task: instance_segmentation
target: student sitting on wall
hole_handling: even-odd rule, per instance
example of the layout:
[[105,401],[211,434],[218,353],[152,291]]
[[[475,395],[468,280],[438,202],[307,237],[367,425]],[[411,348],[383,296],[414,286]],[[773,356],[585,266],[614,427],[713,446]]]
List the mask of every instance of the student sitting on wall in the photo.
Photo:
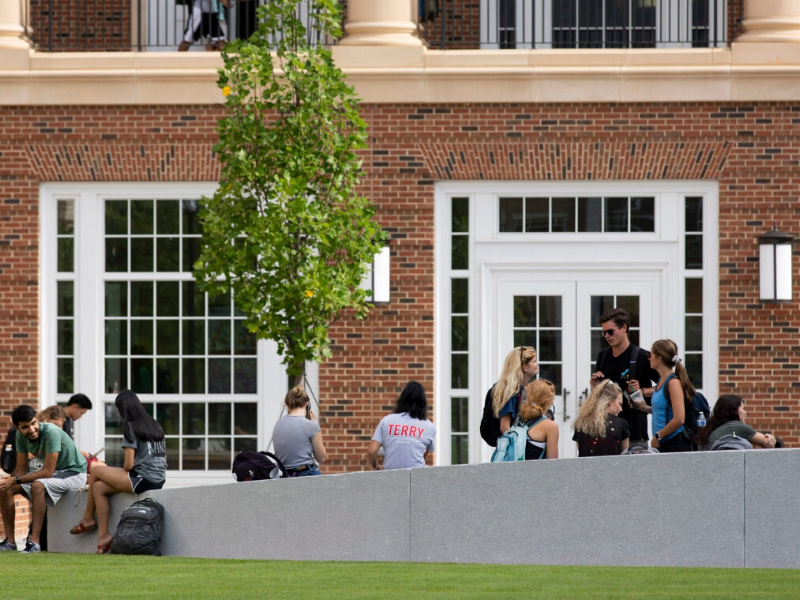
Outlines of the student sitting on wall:
[[150,415],[142,405],[135,393],[129,390],[122,390],[115,399],[115,405],[122,419],[124,462],[123,468],[107,466],[100,466],[93,469],[89,477],[89,492],[84,516],[78,524],[70,529],[70,534],[80,534],[98,528],[97,554],[109,553],[112,537],[108,531],[110,504],[108,496],[119,492],[139,494],[150,490],[161,489],[165,482],[167,466],[166,457],[166,447],[163,429]]
[[384,447],[383,469],[426,467],[425,460],[429,452],[434,452],[435,425],[427,418],[428,403],[424,389],[417,381],[410,381],[399,396],[395,410],[380,421],[368,449],[368,459],[374,470],[379,469],[378,456],[380,448]]
[[612,455],[619,455],[629,447],[630,429],[627,421],[619,417],[622,407],[623,396],[621,388],[613,381],[605,379],[593,388],[589,396],[581,407],[577,418],[573,426],[575,432],[572,439],[577,443],[578,457]]
[[317,422],[317,416],[310,408],[310,400],[302,386],[296,386],[287,393],[285,400],[285,404],[288,410],[288,414],[280,418],[274,428],[273,433],[274,453],[286,468],[287,474],[291,477],[299,477],[321,475],[318,464],[327,459],[320,427]]
[[744,406],[744,400],[738,395],[729,394],[721,396],[714,406],[711,416],[706,426],[700,429],[697,434],[698,450],[708,450],[718,440],[725,435],[733,434],[749,441],[755,449],[776,447],[776,438],[769,434],[764,434],[757,432],[750,426],[745,423],[746,413]]

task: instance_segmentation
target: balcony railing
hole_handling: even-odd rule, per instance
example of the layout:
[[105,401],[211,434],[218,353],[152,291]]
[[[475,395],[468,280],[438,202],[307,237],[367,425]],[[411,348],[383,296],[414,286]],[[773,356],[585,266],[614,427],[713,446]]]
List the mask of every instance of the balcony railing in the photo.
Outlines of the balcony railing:
[[623,48],[713,47],[726,46],[740,28],[743,0],[419,0],[419,34],[432,49],[528,49]]
[[[27,0],[28,8],[24,25],[28,37],[36,49],[48,52],[123,51],[176,51],[183,40],[191,41],[190,50],[201,50],[219,46],[218,37],[227,40],[249,37],[256,28],[256,8],[270,0],[230,0],[228,8],[219,0]],[[297,10],[298,17],[307,25],[309,43],[315,44],[321,42],[318,31],[309,26],[311,19],[307,3],[300,0]],[[212,10],[204,13],[203,8]]]

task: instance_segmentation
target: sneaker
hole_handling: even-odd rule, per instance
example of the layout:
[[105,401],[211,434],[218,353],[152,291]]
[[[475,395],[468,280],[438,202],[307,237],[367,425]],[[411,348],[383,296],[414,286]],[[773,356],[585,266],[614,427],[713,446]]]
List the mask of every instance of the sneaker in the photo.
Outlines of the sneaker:
[[40,545],[31,541],[27,541],[25,548],[21,553],[37,553],[42,551]]
[[17,549],[17,544],[8,542],[7,538],[0,542],[0,551],[16,551]]

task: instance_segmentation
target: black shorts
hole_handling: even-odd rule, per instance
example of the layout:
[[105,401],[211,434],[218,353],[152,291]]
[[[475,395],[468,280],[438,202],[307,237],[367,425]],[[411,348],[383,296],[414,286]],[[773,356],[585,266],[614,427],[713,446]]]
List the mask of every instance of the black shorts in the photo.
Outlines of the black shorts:
[[209,13],[203,12],[200,23],[192,23],[191,16],[187,24],[187,28],[193,27],[193,38],[196,43],[201,37],[209,37],[213,39],[219,39],[224,37],[219,18],[218,13]]
[[153,490],[161,489],[166,481],[154,482],[146,479],[140,475],[133,468],[129,473],[129,477],[131,485],[132,491],[134,494],[138,494]]

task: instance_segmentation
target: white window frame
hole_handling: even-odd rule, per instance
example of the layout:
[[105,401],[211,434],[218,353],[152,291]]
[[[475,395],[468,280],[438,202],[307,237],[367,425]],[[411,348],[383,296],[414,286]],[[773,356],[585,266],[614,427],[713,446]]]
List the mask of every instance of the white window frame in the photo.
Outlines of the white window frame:
[[[114,400],[114,395],[104,392],[103,353],[104,339],[104,200],[138,198],[181,199],[213,195],[218,185],[214,182],[170,182],[166,183],[81,183],[77,184],[45,183],[40,186],[40,340],[40,388],[43,407],[56,402],[66,402],[70,395],[56,393],[57,378],[56,363],[57,200],[62,199],[75,199],[75,254],[74,273],[60,278],[75,280],[74,303],[75,327],[74,333],[75,389],[88,395],[95,406],[75,426],[76,446],[91,453],[103,447],[105,428],[103,404]],[[259,449],[266,449],[271,440],[272,429],[284,410],[283,400],[288,387],[288,379],[277,352],[277,345],[271,341],[259,341],[257,345],[257,394],[240,395],[241,400],[253,399],[257,402],[258,428],[257,443]],[[230,470],[181,471],[169,470],[167,478],[167,486],[224,483],[232,482]],[[162,400],[205,402],[216,400],[237,401],[237,395],[176,395],[159,395]],[[316,364],[308,364],[307,377],[314,393],[318,395],[318,369]],[[154,273],[150,280],[156,280],[160,274]]]
[[[719,227],[718,223],[719,203],[718,183],[714,181],[644,181],[562,181],[552,182],[530,181],[475,181],[437,182],[435,186],[435,306],[435,415],[437,431],[436,465],[450,465],[450,397],[470,397],[469,450],[470,463],[482,462],[482,443],[479,432],[485,394],[498,375],[494,369],[483,363],[480,349],[490,337],[489,325],[481,318],[481,311],[491,303],[491,293],[481,281],[487,278],[487,264],[481,263],[475,246],[481,244],[491,248],[491,266],[496,268],[505,263],[513,269],[512,246],[522,242],[531,244],[556,242],[573,249],[604,243],[614,244],[625,243],[659,244],[667,242],[680,244],[680,256],[684,256],[683,215],[673,213],[675,209],[684,210],[683,197],[704,196],[703,293],[703,355],[704,391],[712,405],[718,391],[719,323]],[[499,196],[544,196],[548,195],[569,196],[613,196],[636,195],[656,197],[656,223],[654,232],[588,234],[584,233],[499,233],[498,220]],[[470,197],[469,297],[469,388],[455,391],[450,389],[450,250],[450,199],[454,197]],[[676,314],[657,316],[670,337],[683,349],[685,333],[684,317],[685,309],[684,270],[682,265],[672,276],[674,304],[681,308]],[[670,197],[670,202],[663,202],[661,197]]]

